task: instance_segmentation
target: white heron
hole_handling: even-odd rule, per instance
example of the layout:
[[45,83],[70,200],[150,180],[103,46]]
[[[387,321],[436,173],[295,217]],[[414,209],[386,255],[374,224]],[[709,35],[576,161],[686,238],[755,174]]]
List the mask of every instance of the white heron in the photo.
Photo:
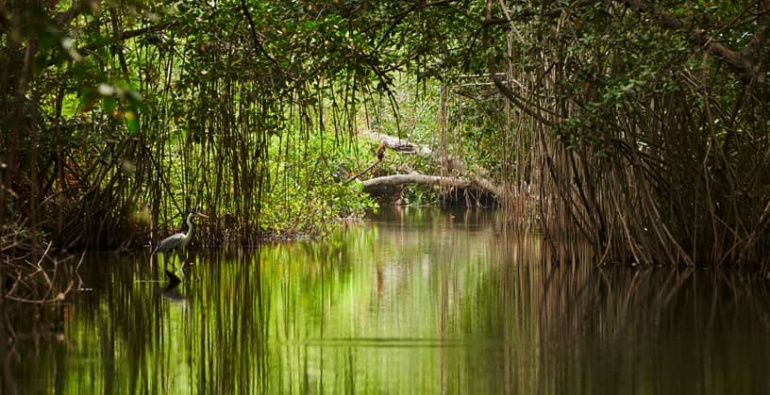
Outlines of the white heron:
[[[187,233],[181,232],[177,233],[170,236],[161,241],[153,251],[151,255],[154,255],[158,252],[165,252],[172,251],[179,252],[183,251],[192,238],[194,226],[192,221],[194,217],[208,218],[208,216],[198,211],[193,210],[188,214],[186,219],[187,227]],[[166,272],[173,282],[176,276],[173,273],[166,270]],[[181,267],[184,268],[184,261]]]

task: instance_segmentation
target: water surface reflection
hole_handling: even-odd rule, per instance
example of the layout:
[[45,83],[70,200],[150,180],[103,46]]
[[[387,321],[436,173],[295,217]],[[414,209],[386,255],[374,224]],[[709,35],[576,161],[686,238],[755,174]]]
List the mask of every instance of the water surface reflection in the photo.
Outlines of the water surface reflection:
[[25,312],[5,311],[17,336],[5,356],[5,390],[9,393],[212,394],[344,393],[371,394],[607,394],[629,393],[678,394],[767,393],[770,388],[767,372],[769,311],[766,280],[729,272],[576,268],[543,266],[539,237],[506,230],[493,211],[443,212],[424,210],[387,212],[358,229],[346,230],[325,241],[271,245],[246,253],[208,251],[191,254],[195,264],[187,267],[183,283],[167,290],[161,269],[149,267],[147,254],[126,256],[96,255],[80,269],[87,288],[69,303],[40,311],[38,315],[60,323],[55,336],[43,336]]

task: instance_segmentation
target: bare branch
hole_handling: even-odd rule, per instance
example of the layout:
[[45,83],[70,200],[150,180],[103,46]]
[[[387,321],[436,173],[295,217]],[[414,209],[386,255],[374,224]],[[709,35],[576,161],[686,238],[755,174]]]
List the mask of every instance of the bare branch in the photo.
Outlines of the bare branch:
[[58,24],[61,26],[69,24],[72,20],[81,14],[86,7],[86,0],[81,0],[77,1],[73,1],[69,9],[58,14],[56,18]]

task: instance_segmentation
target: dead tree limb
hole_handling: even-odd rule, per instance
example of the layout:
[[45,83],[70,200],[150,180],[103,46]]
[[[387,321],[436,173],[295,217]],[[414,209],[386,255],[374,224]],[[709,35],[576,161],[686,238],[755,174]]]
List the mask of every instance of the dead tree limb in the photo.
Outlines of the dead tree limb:
[[414,172],[409,174],[400,174],[378,177],[363,181],[362,183],[364,191],[371,193],[380,188],[393,188],[408,184],[415,184],[433,186],[438,186],[462,189],[473,189],[491,194],[498,197],[503,196],[503,189],[490,181],[479,176],[474,176],[469,179],[461,177],[451,177],[427,175]]
[[403,154],[415,155],[423,157],[430,157],[433,153],[429,147],[417,144],[404,139],[379,132],[371,130],[359,132],[362,137],[380,141],[384,143],[386,147]]
[[391,175],[373,178],[362,182],[365,191],[373,188],[382,187],[396,187],[407,184],[437,185],[450,187],[463,188],[467,188],[471,186],[471,182],[466,179],[449,177],[426,175],[418,173],[412,173],[408,174],[401,174]]
[[362,171],[350,177],[344,182],[345,184],[351,181],[360,177],[368,172],[376,166],[382,162],[382,159],[377,158],[379,159],[373,163],[368,167]]
[[375,162],[364,170],[353,176],[347,179],[344,183],[347,183],[351,181],[360,177],[368,172],[383,161],[385,152],[386,145],[384,141],[381,142],[376,153],[377,161]]

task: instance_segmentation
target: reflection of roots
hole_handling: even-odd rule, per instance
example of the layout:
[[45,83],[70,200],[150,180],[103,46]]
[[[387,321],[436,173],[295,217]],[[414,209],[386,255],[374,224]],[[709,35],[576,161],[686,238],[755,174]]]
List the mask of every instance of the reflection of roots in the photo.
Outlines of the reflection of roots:
[[4,256],[0,262],[0,273],[2,273],[2,283],[0,289],[5,300],[23,303],[42,304],[62,301],[74,289],[78,289],[82,283],[77,271],[77,265],[71,264],[72,257],[61,259],[49,255],[52,244],[48,243],[42,255],[35,249],[28,231],[8,226],[2,230],[2,237],[0,241],[0,256]]

